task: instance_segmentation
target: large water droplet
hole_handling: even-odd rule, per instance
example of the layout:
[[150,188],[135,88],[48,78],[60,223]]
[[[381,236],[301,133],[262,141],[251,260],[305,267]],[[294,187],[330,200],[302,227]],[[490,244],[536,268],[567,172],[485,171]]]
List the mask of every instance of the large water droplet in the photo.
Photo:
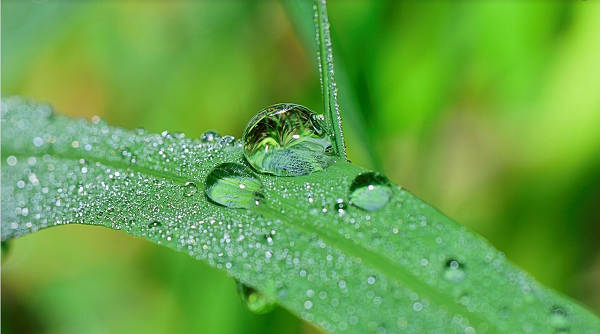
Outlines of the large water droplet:
[[448,281],[453,283],[457,283],[463,281],[467,275],[463,264],[462,264],[456,260],[450,259],[446,263],[443,274],[443,278]]
[[207,196],[216,203],[233,208],[249,208],[258,204],[259,200],[263,198],[261,181],[254,175],[250,169],[240,164],[232,163],[224,163],[215,167],[206,177],[205,186]]
[[317,171],[323,170],[335,160],[330,156],[332,147],[322,116],[302,106],[294,104],[277,104],[262,110],[250,120],[243,134],[244,152],[247,160],[256,170],[280,176],[292,176],[307,175]]
[[259,314],[265,314],[270,312],[277,306],[276,302],[253,288],[243,284],[244,283],[237,282],[237,288],[239,296],[242,302],[248,309],[254,313]]
[[353,181],[350,187],[350,204],[367,211],[375,211],[384,207],[390,200],[393,193],[393,189],[387,177],[379,173],[371,172],[359,174]]

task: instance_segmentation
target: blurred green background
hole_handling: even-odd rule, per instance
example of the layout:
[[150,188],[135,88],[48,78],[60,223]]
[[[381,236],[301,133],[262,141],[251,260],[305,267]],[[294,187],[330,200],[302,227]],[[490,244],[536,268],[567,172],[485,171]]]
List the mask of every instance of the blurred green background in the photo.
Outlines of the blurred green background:
[[[339,71],[343,66],[351,86],[341,87],[340,96],[356,101],[362,113],[345,120],[349,158],[356,164],[381,170],[390,178],[486,238],[544,284],[566,293],[600,314],[600,37],[600,3],[596,1],[551,2],[531,1],[454,2],[362,1],[330,0],[329,9],[334,37],[334,54]],[[62,113],[87,117],[98,114],[112,124],[129,128],[143,127],[153,132],[178,131],[195,138],[209,128],[240,137],[248,118],[264,107],[279,102],[296,102],[321,112],[320,91],[314,48],[298,35],[282,3],[271,1],[14,1],[2,1],[2,95],[18,94],[50,102]],[[2,264],[2,333],[313,333],[317,332],[282,309],[265,316],[251,314],[239,303],[233,280],[193,258],[121,233],[97,227],[69,226],[45,230],[12,242],[9,256]]]

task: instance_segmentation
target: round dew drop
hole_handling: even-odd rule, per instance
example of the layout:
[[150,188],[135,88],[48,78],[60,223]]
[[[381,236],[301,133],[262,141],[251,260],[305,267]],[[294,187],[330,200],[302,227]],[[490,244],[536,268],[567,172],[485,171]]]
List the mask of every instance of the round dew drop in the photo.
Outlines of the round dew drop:
[[353,181],[350,187],[349,192],[350,204],[367,211],[376,211],[384,207],[390,200],[393,194],[393,189],[387,177],[379,173],[371,172],[359,174]]
[[183,190],[184,196],[189,197],[190,197],[197,193],[198,189],[195,183],[193,182],[186,182],[183,187]]
[[335,161],[332,156],[332,146],[323,117],[300,105],[294,104],[277,104],[264,109],[252,118],[246,127],[243,135],[244,153],[249,164],[258,171],[279,176],[295,176],[306,175],[323,170]]
[[221,137],[220,133],[214,130],[208,130],[202,134],[200,138],[202,142],[213,142],[217,141],[222,138]]
[[238,294],[243,304],[251,311],[256,314],[265,314],[270,312],[276,308],[277,303],[257,290],[242,283],[236,281]]
[[467,274],[465,270],[465,266],[456,260],[450,259],[446,263],[443,274],[443,278],[448,281],[454,283],[458,283],[462,281],[466,278]]
[[262,191],[262,183],[248,167],[235,163],[224,163],[213,168],[206,178],[205,183],[206,195],[213,201],[224,206],[232,208],[249,208],[258,205],[259,201],[264,198]]

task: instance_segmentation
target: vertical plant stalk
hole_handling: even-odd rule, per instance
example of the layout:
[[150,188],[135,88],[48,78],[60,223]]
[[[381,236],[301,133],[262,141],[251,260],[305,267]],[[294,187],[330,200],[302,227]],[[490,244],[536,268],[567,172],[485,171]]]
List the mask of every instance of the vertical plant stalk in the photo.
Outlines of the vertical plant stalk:
[[341,117],[337,97],[337,88],[334,79],[334,67],[328,16],[326,6],[326,0],[315,0],[314,11],[315,9],[316,37],[318,48],[318,56],[320,76],[323,98],[325,119],[330,129],[333,142],[333,148],[335,155],[347,161],[341,121]]

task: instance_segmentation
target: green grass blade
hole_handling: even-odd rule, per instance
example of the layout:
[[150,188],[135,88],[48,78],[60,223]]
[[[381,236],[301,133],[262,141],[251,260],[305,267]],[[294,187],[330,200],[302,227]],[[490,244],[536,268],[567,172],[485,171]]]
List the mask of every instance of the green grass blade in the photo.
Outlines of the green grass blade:
[[218,205],[207,198],[204,191],[204,180],[213,167],[225,162],[245,163],[240,142],[217,141],[209,142],[168,133],[155,134],[112,127],[99,120],[73,119],[53,113],[47,105],[37,104],[14,97],[2,101],[2,212],[1,237],[3,242],[52,226],[67,224],[99,225],[128,233],[188,254],[226,272],[244,284],[254,287],[300,317],[331,332],[363,333],[367,332],[520,333],[600,333],[600,320],[577,303],[539,284],[526,273],[509,262],[482,238],[455,223],[433,208],[400,187],[394,186],[392,199],[383,209],[367,212],[348,204],[350,183],[365,169],[343,162],[334,164],[325,171],[298,177],[278,177],[258,175],[264,186],[264,201],[249,209],[233,209]]
[[346,159],[345,147],[341,121],[341,117],[337,97],[337,89],[334,77],[334,69],[333,56],[326,4],[326,0],[315,0],[315,21],[317,34],[316,38],[318,46],[318,58],[324,106],[324,113],[326,120],[332,131],[334,153],[341,158]]
[[[336,58],[335,70],[337,86],[340,93],[338,96],[340,103],[344,107],[343,111],[344,115],[344,125],[348,135],[344,137],[344,143],[348,142],[348,146],[353,154],[349,157],[354,163],[377,170],[382,170],[381,160],[377,155],[376,150],[373,149],[373,139],[367,128],[367,123],[364,116],[360,111],[360,104],[353,85],[346,70],[345,64],[338,54]],[[313,21],[308,19],[313,10],[310,2],[299,0],[284,0],[282,1],[291,20],[295,27],[298,35],[304,43],[306,49],[310,50],[311,54],[316,54],[319,46],[315,44],[315,25]],[[334,36],[331,38],[335,40]]]

